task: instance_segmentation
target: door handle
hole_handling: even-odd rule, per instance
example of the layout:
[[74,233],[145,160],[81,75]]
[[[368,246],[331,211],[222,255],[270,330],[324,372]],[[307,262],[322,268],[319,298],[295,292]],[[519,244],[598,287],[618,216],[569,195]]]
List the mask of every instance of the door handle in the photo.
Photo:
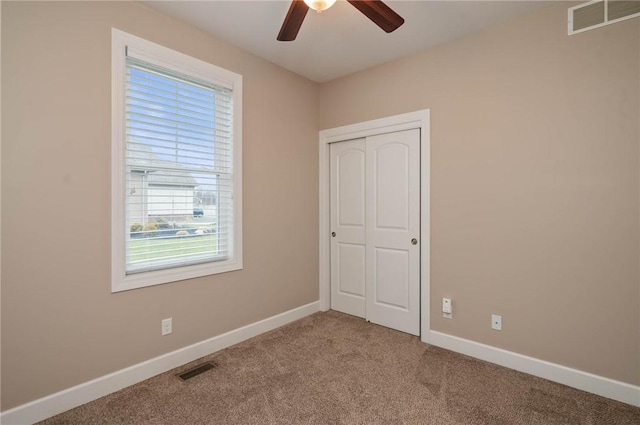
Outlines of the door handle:
[[332,232],[331,235],[332,237],[336,237],[336,232]]
[[418,242],[416,238],[412,238],[414,239],[411,239],[411,244],[416,245]]

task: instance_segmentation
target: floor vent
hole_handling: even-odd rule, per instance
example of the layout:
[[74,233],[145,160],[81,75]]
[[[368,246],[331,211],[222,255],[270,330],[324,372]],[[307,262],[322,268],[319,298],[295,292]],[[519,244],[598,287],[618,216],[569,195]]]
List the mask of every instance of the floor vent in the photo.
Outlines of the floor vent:
[[179,377],[183,380],[187,380],[216,367],[216,363],[208,362],[197,366],[181,374],[177,375]]
[[640,1],[636,0],[594,0],[568,9],[568,34],[571,35],[586,31],[640,16]]

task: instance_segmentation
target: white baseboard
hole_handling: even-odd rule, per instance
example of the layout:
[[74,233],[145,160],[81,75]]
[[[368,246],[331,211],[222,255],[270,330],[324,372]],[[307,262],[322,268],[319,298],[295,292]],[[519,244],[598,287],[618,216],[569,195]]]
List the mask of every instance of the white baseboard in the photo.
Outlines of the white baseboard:
[[429,331],[429,337],[422,339],[433,345],[513,369],[588,392],[612,399],[635,406],[640,407],[640,387],[567,367],[476,342],[435,331]]
[[280,314],[177,350],[101,377],[45,397],[8,410],[0,414],[0,423],[4,425],[21,425],[32,424],[94,400],[129,386],[238,343],[319,311],[319,300]]

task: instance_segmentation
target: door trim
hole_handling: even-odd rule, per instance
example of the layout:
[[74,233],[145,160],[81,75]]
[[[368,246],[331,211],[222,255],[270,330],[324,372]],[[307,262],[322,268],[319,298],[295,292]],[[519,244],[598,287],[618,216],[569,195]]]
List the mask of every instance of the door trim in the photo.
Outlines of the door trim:
[[330,310],[330,202],[329,183],[330,171],[329,145],[332,143],[381,134],[419,128],[420,130],[420,149],[421,153],[420,164],[420,228],[421,247],[420,264],[420,333],[422,342],[429,342],[430,337],[430,109],[419,111],[323,130],[319,134],[319,287],[320,311]]

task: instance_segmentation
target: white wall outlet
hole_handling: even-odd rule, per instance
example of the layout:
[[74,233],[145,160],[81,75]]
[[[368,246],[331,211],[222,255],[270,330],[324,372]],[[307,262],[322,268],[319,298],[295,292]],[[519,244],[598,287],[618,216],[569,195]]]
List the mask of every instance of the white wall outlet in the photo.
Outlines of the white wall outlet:
[[443,298],[442,301],[442,307],[443,317],[450,319],[452,318],[452,300],[449,298]]
[[162,319],[162,331],[161,329],[162,336],[164,336],[172,333],[172,318]]
[[501,331],[502,329],[502,317],[498,315],[492,315],[491,321],[491,325],[492,329]]

